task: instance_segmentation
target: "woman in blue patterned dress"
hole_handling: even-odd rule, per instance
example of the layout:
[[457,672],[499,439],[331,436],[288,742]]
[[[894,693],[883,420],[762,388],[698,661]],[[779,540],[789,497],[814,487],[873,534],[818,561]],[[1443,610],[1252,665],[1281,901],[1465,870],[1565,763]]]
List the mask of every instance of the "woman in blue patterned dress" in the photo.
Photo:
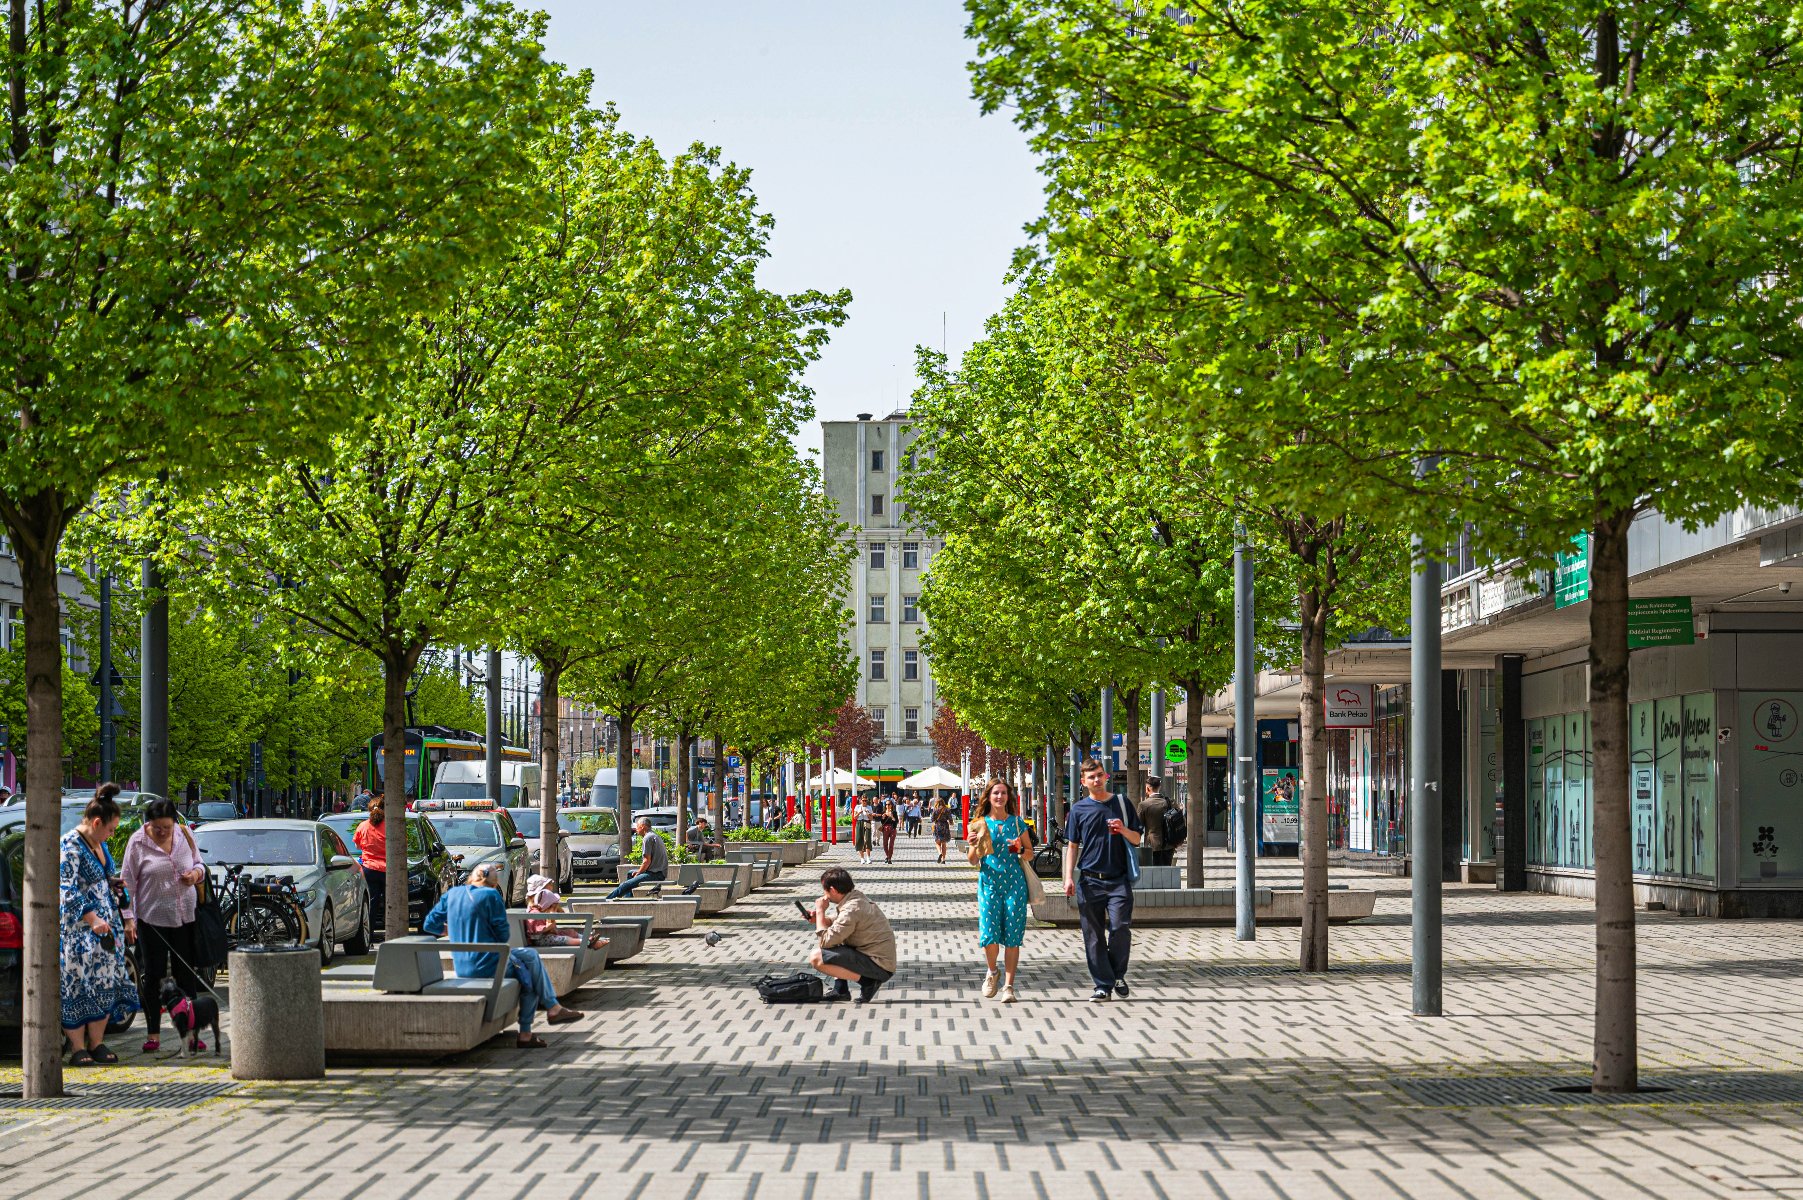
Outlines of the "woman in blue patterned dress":
[[1015,982],[1028,911],[1028,891],[1025,870],[1032,853],[1029,832],[1020,815],[1018,797],[1006,779],[995,778],[982,791],[981,819],[972,823],[968,860],[979,868],[978,891],[979,938],[988,964],[982,991],[984,998],[996,996],[998,985],[998,951],[1002,952],[1002,1003],[1015,1003]]
[[61,1025],[74,1050],[71,1066],[118,1063],[117,1055],[105,1046],[103,1040],[109,1020],[123,1020],[139,1009],[139,998],[126,965],[126,944],[137,935],[128,900],[121,906],[123,889],[106,842],[119,826],[120,810],[114,798],[119,785],[102,783],[86,807],[83,818],[61,841],[60,887]]

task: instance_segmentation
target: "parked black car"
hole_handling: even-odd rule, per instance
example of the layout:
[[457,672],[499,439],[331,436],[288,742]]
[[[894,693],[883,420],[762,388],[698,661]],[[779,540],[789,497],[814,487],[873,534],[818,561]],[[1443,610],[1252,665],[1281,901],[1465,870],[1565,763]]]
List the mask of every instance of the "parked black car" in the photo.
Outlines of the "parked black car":
[[[408,814],[406,819],[407,831],[409,910],[409,925],[415,930],[442,894],[457,884],[457,864],[430,822],[418,815]],[[325,814],[320,820],[338,832],[351,850],[356,851],[353,835],[356,828],[368,815],[361,812]]]

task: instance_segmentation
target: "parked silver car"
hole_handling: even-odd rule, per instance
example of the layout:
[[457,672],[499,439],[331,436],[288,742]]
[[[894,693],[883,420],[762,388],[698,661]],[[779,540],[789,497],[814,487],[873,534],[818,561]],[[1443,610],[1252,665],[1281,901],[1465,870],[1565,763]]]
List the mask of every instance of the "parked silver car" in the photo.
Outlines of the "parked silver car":
[[547,869],[541,847],[540,829],[542,822],[542,811],[537,808],[516,808],[505,809],[513,819],[517,831],[525,839],[530,861],[530,872],[551,876],[560,891],[568,891],[574,884],[573,858],[569,835],[580,831],[581,826],[575,819],[560,812],[558,816],[559,831],[557,836],[555,857],[551,860],[555,869]]
[[244,865],[246,877],[259,879],[290,876],[301,902],[305,924],[302,941],[319,949],[323,963],[330,963],[340,942],[350,954],[368,953],[370,940],[369,901],[363,874],[338,833],[324,824],[309,820],[264,818],[211,822],[193,830],[195,842],[216,886],[224,885],[227,866]]

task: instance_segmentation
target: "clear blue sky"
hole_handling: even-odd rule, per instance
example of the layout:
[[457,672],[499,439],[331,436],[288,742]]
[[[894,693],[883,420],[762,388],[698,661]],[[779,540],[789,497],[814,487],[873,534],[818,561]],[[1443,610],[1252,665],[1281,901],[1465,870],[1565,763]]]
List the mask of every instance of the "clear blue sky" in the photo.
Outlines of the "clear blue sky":
[[[613,0],[523,0],[549,13],[548,51],[553,60],[594,71],[596,100],[615,102],[626,128],[672,153],[697,140],[719,146],[726,158],[750,169],[761,204],[777,221],[764,282],[779,290],[850,288],[851,316],[809,376],[820,418],[847,419],[864,410],[884,415],[912,391],[914,345],[940,345],[943,312],[954,362],[1005,296],[1003,277],[1024,225],[1042,210],[1041,183],[1022,136],[1003,114],[983,118],[970,94],[963,13],[957,0],[909,0],[887,4],[790,0],[702,0],[624,3]],[[804,447],[819,446],[817,426],[800,439]]]

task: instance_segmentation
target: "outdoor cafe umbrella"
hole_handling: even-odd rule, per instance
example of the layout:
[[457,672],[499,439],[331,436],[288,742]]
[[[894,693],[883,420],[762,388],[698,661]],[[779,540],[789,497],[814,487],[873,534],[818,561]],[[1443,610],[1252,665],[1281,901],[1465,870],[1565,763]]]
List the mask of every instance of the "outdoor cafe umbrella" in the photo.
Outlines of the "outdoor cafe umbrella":
[[902,780],[896,787],[903,790],[919,791],[949,789],[958,789],[961,785],[961,777],[937,764]]
[[825,789],[835,791],[855,789],[860,790],[868,790],[877,787],[875,781],[859,776],[855,776],[849,771],[840,768],[836,768],[829,773],[815,776],[808,780],[807,787],[811,789]]

